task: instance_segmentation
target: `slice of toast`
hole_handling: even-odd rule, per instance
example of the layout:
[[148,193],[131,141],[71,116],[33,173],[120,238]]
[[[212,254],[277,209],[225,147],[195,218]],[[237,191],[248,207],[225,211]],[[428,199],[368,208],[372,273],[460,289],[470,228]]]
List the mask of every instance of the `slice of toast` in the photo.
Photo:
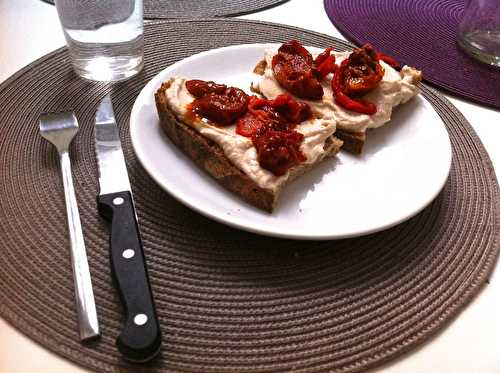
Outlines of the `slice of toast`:
[[218,144],[202,135],[175,115],[174,111],[170,107],[165,92],[170,86],[170,82],[166,82],[155,92],[155,101],[160,120],[160,125],[163,131],[175,145],[179,148],[201,168],[209,174],[226,189],[236,194],[248,203],[268,212],[272,212],[283,188],[290,182],[306,172],[327,157],[336,155],[342,146],[342,141],[333,136],[329,137],[324,145],[325,152],[315,163],[304,163],[291,169],[287,180],[275,190],[267,189],[261,187],[245,173],[234,165],[226,156],[223,150]]

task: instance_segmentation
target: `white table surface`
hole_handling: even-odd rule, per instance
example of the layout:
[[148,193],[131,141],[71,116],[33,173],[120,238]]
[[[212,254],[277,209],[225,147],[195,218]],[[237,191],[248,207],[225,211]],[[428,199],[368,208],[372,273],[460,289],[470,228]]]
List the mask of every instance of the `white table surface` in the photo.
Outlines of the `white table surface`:
[[[489,283],[475,299],[445,330],[418,349],[411,352],[402,357],[379,368],[374,372],[447,373],[500,373],[500,279],[496,270]],[[59,25],[55,8],[38,0],[0,0],[0,83],[24,66],[51,51],[64,45],[65,41]],[[84,372],[84,370],[50,352],[24,336],[0,318],[0,373],[29,372]],[[241,18],[267,21],[288,24],[324,33],[336,37],[343,38],[331,23],[323,10],[323,0],[292,0],[282,5],[262,12],[245,16]],[[446,95],[464,115],[472,125],[484,144],[498,174],[500,164],[500,111],[489,109]]]

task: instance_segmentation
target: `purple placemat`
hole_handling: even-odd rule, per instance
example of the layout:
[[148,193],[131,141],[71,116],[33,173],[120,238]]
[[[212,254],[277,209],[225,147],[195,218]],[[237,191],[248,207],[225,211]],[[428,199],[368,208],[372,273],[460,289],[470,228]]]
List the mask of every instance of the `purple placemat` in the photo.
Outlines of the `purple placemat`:
[[325,9],[331,21],[346,38],[360,45],[369,42],[377,49],[394,57],[402,63],[417,67],[422,70],[426,81],[450,92],[479,103],[500,109],[500,69],[478,62],[460,50],[456,42],[458,24],[467,0],[324,0]]

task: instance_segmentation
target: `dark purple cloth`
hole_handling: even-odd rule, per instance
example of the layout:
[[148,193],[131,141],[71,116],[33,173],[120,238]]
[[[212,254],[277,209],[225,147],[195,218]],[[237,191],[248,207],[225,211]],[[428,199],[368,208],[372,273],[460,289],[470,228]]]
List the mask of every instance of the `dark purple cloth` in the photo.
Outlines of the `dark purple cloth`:
[[458,26],[466,1],[462,0],[324,0],[325,9],[330,19],[342,34],[348,39],[359,45],[369,42],[378,50],[395,58],[400,62],[422,70],[426,81],[457,95],[496,108],[500,108],[500,68],[490,66],[477,61],[463,52],[458,46],[456,40]]

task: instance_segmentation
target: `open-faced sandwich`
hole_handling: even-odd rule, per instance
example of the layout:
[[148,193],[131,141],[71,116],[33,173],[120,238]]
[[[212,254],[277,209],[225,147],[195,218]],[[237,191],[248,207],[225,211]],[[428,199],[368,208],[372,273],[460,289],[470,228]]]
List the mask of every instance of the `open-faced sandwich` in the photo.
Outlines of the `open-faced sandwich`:
[[290,95],[284,92],[265,99],[249,95],[237,88],[211,82],[172,77],[156,91],[155,100],[163,131],[178,147],[203,169],[215,178],[219,183],[251,204],[271,213],[284,186],[317,164],[325,158],[337,154],[343,142],[335,137],[336,125],[332,118],[317,115],[307,103],[297,101]]
[[379,127],[390,120],[393,108],[417,95],[419,91],[418,86],[422,78],[421,72],[409,66],[400,67],[395,60],[385,55],[375,52],[372,46],[368,44],[351,52],[333,52],[330,47],[320,54],[313,53],[295,40],[283,44],[278,50],[267,50],[263,59],[257,65],[254,72],[261,77],[251,85],[253,91],[269,99],[273,99],[285,93],[291,94],[297,100],[308,104],[315,115],[321,118],[331,118],[337,126],[336,136],[344,141],[343,149],[356,154],[361,153],[366,137],[366,130]]

